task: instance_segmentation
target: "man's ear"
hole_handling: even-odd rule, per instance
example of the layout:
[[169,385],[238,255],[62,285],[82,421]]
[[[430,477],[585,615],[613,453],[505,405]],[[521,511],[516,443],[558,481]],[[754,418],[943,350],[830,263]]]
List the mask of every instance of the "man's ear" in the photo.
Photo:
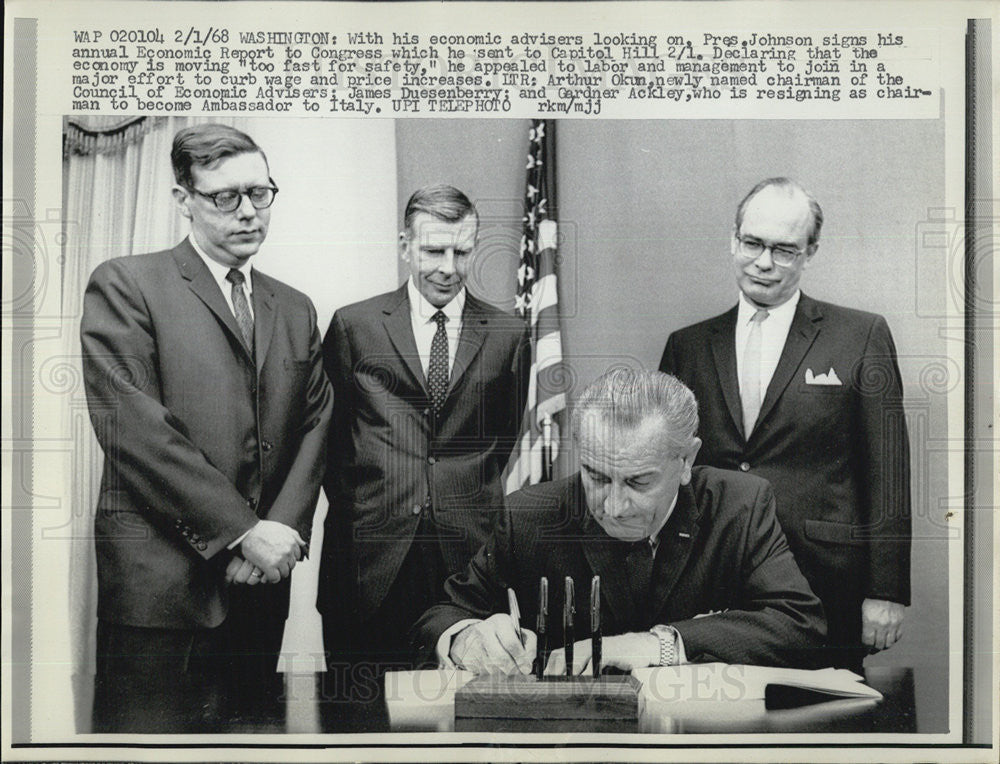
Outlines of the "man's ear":
[[818,243],[816,244],[812,244],[807,246],[804,259],[802,267],[804,269],[808,268],[816,251],[818,250]]
[[401,231],[399,234],[399,245],[400,259],[404,262],[410,262],[410,237],[406,231]]
[[731,242],[730,246],[731,256],[735,258],[737,254],[739,245],[738,234],[738,230],[734,224],[731,235]]
[[172,189],[172,195],[181,215],[186,218],[191,219],[192,215],[188,206],[191,199],[191,194],[189,190],[179,185],[175,185]]
[[686,485],[690,483],[691,477],[691,471],[702,442],[700,438],[694,437],[691,444],[683,456],[683,469],[680,481],[681,485]]

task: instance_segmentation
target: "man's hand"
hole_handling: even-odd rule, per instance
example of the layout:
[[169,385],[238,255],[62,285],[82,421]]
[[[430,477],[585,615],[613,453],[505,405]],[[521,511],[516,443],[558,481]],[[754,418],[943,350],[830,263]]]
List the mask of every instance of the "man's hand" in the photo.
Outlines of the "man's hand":
[[905,614],[905,608],[902,604],[886,600],[872,599],[865,599],[862,604],[862,640],[865,645],[876,651],[888,648],[902,637],[902,624]]
[[[611,666],[624,671],[631,671],[631,669],[659,665],[659,640],[654,634],[647,632],[635,632],[602,638],[602,667]],[[577,675],[591,672],[591,639],[574,642],[574,663],[571,674]],[[551,652],[544,671],[545,675],[561,675],[566,673],[565,651],[562,647]]]
[[521,629],[526,642],[523,647],[518,639],[514,624],[509,614],[498,612],[487,619],[468,626],[453,637],[449,657],[458,667],[480,674],[530,674],[538,640],[531,630]]
[[302,556],[302,549],[306,544],[295,529],[276,521],[260,520],[242,541],[240,547],[245,560],[260,569],[267,580],[275,583],[289,576],[296,563]]
[[226,570],[226,583],[234,583],[252,585],[267,582],[261,570],[256,566],[237,555],[229,563]]

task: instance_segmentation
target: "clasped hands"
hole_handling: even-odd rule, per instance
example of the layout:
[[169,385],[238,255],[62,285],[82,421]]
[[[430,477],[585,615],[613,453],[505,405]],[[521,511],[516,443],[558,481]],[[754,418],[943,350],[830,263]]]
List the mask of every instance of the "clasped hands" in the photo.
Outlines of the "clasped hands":
[[260,520],[243,539],[240,544],[241,553],[234,556],[226,568],[226,582],[253,585],[267,582],[276,583],[289,576],[297,561],[301,560],[307,544],[296,530],[280,522],[265,520]]
[[[448,657],[459,667],[480,674],[530,674],[537,650],[537,635],[528,629],[522,629],[524,644],[518,639],[514,623],[509,614],[497,613],[484,620],[469,625],[453,637]],[[602,641],[602,666],[611,666],[627,672],[633,669],[659,664],[659,640],[653,633],[638,632],[606,637]],[[579,675],[590,671],[591,659],[591,642],[589,638],[575,642],[572,674]],[[566,673],[565,649],[559,648],[550,652],[544,671],[545,675],[562,675]]]

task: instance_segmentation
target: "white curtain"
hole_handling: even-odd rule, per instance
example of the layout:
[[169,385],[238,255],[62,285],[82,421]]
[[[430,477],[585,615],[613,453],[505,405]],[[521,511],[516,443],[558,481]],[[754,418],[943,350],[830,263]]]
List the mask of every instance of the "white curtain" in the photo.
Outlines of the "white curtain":
[[[254,266],[302,290],[314,300],[323,332],[336,307],[396,287],[396,162],[393,120],[149,118],[137,135],[83,155],[67,150],[63,165],[63,202],[66,236],[62,248],[61,279],[62,353],[38,373],[43,379],[73,381],[71,394],[61,396],[60,429],[75,443],[65,489],[72,512],[64,527],[45,531],[49,538],[68,541],[68,639],[66,689],[71,677],[92,674],[96,612],[96,570],[92,523],[103,457],[89,424],[80,368],[79,325],[84,287],[94,267],[109,258],[170,248],[187,234],[186,221],[177,213],[170,192],[173,181],[169,155],[174,132],[190,124],[212,121],[227,123],[252,135],[268,156],[271,173],[281,190],[274,207],[268,240],[255,259]],[[292,586],[292,602],[283,649],[282,670],[320,670],[322,649],[319,618],[314,606],[324,500],[321,496],[310,560],[296,568]],[[41,545],[47,555],[66,545]],[[65,640],[65,634],[44,634],[43,639]],[[66,732],[73,733],[72,719],[66,719]],[[77,716],[89,714],[89,709],[77,708]],[[45,566],[44,554],[35,564]]]
[[[180,216],[175,213],[169,196],[173,178],[169,157],[172,135],[189,121],[172,118],[157,120],[157,124],[116,150],[96,148],[87,154],[68,153],[64,161],[64,207],[67,235],[63,248],[62,315],[64,323],[62,363],[71,366],[62,371],[82,381],[82,371],[79,367],[79,330],[83,292],[89,275],[98,264],[110,258],[163,248],[183,236]],[[70,636],[71,659],[74,673],[92,673],[96,606],[96,571],[92,530],[93,510],[99,488],[102,454],[90,427],[82,384],[76,384],[66,413],[65,432],[72,434],[75,446],[67,489],[72,509],[69,578]],[[55,372],[40,369],[43,379]]]

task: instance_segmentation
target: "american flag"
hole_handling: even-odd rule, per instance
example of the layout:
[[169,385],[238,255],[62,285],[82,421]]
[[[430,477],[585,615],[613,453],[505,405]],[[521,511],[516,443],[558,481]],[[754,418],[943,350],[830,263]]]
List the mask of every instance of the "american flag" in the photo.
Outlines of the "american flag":
[[526,191],[515,309],[531,330],[531,366],[527,402],[519,440],[514,449],[506,483],[508,493],[523,486],[552,478],[551,467],[558,453],[559,435],[558,415],[566,406],[566,376],[563,364],[558,302],[556,253],[557,237],[555,182],[555,120],[533,120],[529,133]]

